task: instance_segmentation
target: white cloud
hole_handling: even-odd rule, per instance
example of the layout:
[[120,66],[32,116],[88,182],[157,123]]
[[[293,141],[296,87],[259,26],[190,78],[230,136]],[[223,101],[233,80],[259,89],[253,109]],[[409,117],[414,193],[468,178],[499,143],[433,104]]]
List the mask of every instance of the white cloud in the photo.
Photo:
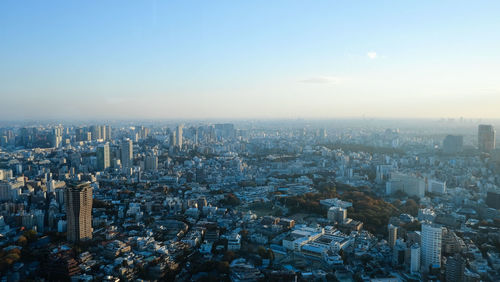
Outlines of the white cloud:
[[323,84],[338,84],[342,82],[344,78],[332,76],[314,76],[316,77],[312,77],[305,79],[301,80],[300,82],[306,83]]
[[378,56],[376,52],[372,51],[368,52],[366,54],[369,59],[376,59]]

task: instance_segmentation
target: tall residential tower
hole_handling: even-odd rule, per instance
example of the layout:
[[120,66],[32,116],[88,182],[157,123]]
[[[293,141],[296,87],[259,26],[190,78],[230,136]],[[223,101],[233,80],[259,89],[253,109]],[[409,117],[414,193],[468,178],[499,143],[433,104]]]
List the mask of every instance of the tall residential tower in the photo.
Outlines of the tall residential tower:
[[421,253],[422,267],[424,272],[428,272],[430,266],[439,268],[441,265],[441,258],[442,236],[442,228],[440,225],[432,224],[427,224],[422,224],[421,236]]
[[92,239],[92,189],[87,181],[86,183],[79,184],[77,185],[68,185],[65,195],[67,219],[67,237],[68,241],[75,242]]

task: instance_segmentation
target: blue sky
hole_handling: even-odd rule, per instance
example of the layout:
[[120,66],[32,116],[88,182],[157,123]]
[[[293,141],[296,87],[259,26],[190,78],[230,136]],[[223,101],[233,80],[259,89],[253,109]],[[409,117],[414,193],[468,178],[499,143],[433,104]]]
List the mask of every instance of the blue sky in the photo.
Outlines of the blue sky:
[[318,118],[350,117],[469,117],[498,118],[500,106],[500,1],[237,1],[0,1],[0,119],[65,118]]

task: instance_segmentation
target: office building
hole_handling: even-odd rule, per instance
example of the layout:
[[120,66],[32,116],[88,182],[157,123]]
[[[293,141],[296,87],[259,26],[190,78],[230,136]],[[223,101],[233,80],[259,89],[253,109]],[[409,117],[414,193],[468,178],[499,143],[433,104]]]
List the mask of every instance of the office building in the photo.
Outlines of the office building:
[[91,140],[95,140],[102,139],[101,133],[101,126],[95,125],[93,125],[89,127],[89,131],[91,134]]
[[439,268],[441,265],[441,257],[442,235],[442,228],[440,225],[423,223],[421,231],[421,258],[423,271],[426,272],[428,271],[430,267],[435,268]]
[[99,126],[100,134],[99,134],[101,138],[100,139],[106,140],[106,126]]
[[491,125],[485,125],[483,124],[478,126],[478,147],[481,152],[489,152],[495,149],[495,131],[493,126]]
[[102,144],[97,147],[97,166],[99,171],[102,171],[107,169],[110,165],[110,157],[109,144],[105,143],[107,144]]
[[104,139],[109,141],[110,140],[112,139],[112,135],[111,132],[112,134],[111,127],[108,125],[106,125],[105,128],[105,134],[106,134]]
[[75,242],[92,239],[92,189],[89,183],[83,183],[76,185],[70,185],[66,188],[65,195],[67,223],[67,237],[68,241]]

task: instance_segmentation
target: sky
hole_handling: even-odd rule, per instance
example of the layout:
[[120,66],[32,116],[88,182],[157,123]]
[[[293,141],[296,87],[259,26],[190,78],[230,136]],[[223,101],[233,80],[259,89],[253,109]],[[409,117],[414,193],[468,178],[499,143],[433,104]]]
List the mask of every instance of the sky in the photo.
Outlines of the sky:
[[500,1],[354,1],[242,0],[216,1],[20,1],[2,0],[0,4],[0,120],[29,119],[116,119],[150,118],[154,119],[241,118],[431,118],[454,117],[477,118],[500,118]]

